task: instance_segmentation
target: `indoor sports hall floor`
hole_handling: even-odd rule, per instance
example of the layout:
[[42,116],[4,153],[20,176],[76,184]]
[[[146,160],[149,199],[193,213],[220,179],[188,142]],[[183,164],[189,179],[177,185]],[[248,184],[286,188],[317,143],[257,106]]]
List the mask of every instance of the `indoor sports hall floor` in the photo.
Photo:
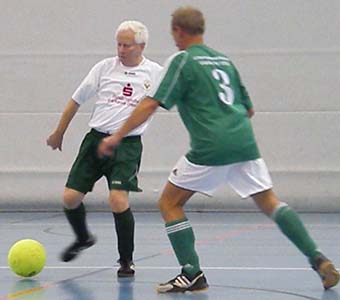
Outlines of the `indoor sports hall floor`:
[[[309,267],[305,259],[282,235],[271,221],[259,213],[194,213],[188,214],[196,233],[197,249],[201,259],[201,264],[211,287],[206,292],[179,294],[156,294],[155,287],[157,283],[166,281],[178,273],[179,269],[164,230],[163,225],[158,213],[136,213],[136,249],[135,253],[136,275],[134,280],[117,280],[116,273],[117,266],[115,262],[117,258],[111,213],[92,213],[88,214],[90,227],[98,239],[97,244],[83,253],[78,259],[70,263],[63,263],[58,260],[58,254],[73,238],[69,226],[61,213],[0,213],[0,300],[18,299],[51,300],[160,300],[179,299],[216,300],[220,299],[243,300],[287,300],[291,299],[330,300],[340,299],[340,285],[325,292],[318,277]],[[7,266],[7,251],[16,240],[30,238],[38,240],[45,245],[48,256],[46,267],[39,275],[30,279],[22,279],[12,273]],[[301,214],[302,219],[325,254],[331,258],[338,267],[340,266],[340,214]]]

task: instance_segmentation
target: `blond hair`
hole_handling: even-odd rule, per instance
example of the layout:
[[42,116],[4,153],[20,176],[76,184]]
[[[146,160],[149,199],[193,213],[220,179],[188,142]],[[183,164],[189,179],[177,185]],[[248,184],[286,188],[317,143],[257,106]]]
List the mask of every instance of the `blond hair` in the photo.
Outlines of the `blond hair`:
[[177,27],[181,28],[184,31],[192,35],[203,34],[205,30],[205,22],[204,17],[201,11],[193,7],[189,6],[182,6],[184,7],[180,7],[173,12],[172,16],[172,20],[171,24],[172,28]]

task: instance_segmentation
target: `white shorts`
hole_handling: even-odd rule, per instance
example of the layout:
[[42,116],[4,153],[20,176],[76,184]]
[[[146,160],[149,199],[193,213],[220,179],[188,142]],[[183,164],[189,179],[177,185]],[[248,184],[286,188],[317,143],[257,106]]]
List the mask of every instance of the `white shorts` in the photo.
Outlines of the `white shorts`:
[[198,192],[212,196],[219,186],[226,183],[237,193],[243,198],[246,198],[252,195],[272,188],[272,181],[264,160],[261,158],[254,160],[220,166],[207,166],[194,164],[187,160],[185,156],[184,156],[179,159],[169,176],[168,180],[175,185],[182,188],[193,191]]

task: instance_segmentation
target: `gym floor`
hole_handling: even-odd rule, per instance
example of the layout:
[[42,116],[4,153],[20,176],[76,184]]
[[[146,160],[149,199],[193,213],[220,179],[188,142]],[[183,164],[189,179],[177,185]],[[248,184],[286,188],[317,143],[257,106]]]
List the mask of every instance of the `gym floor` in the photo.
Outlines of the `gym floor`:
[[[189,213],[188,215],[196,235],[196,249],[200,256],[200,262],[210,285],[209,289],[200,293],[170,294],[159,294],[154,290],[157,283],[167,281],[179,273],[180,269],[164,230],[163,223],[158,213],[135,213],[136,227],[135,255],[136,275],[134,279],[118,280],[116,274],[117,266],[117,253],[112,214],[108,213],[88,213],[89,228],[98,238],[97,244],[84,252],[76,260],[69,263],[60,262],[58,258],[59,252],[73,240],[72,232],[62,213],[4,213],[0,214],[0,232],[2,236],[0,246],[0,300],[18,299],[51,300],[128,300],[141,299],[154,300],[183,299],[199,300],[240,299],[264,300],[305,299],[340,300],[340,285],[325,292],[318,276],[309,266],[305,257],[284,237],[271,220],[258,213]],[[46,266],[40,274],[29,279],[23,279],[12,273],[7,264],[7,253],[13,242],[25,238],[39,240],[45,247],[48,255]],[[332,259],[336,266],[340,267],[340,241],[339,237],[340,221],[340,214],[300,214],[303,221],[325,255]]]

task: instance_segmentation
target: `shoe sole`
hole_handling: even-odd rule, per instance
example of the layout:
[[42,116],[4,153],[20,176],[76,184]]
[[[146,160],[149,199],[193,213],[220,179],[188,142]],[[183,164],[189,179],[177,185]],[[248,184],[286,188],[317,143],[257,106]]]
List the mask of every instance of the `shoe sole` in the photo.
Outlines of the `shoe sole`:
[[208,290],[209,286],[203,288],[202,289],[190,291],[192,293],[198,293]]
[[199,293],[205,291],[210,287],[208,286],[205,287],[201,289],[197,289],[193,290],[188,289],[183,291],[165,291],[160,288],[156,288],[156,291],[161,294],[165,294],[167,293],[171,294],[186,293],[184,292]]
[[318,271],[322,279],[322,282],[325,289],[328,289],[338,284],[340,277],[340,275],[338,271],[337,271],[332,263],[328,261],[325,262],[320,265],[320,266]]

